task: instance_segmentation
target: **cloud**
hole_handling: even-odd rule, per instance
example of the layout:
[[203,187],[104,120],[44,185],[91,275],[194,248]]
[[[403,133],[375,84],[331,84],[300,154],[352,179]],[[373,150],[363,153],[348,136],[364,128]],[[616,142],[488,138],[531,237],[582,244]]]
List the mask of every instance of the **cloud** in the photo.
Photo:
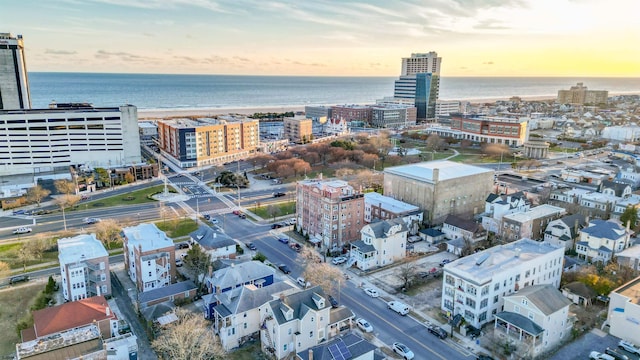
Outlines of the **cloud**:
[[250,62],[252,61],[248,58],[241,57],[237,56],[234,56],[233,59],[236,60],[243,62]]
[[480,21],[475,25],[473,27],[474,29],[485,30],[503,30],[510,29],[510,27],[503,25],[498,25],[503,22],[498,20],[490,19],[485,19]]
[[74,55],[78,53],[75,51],[62,50],[46,49],[45,52],[45,54],[59,55]]
[[202,8],[213,12],[224,13],[231,13],[230,9],[223,8],[217,1],[207,0],[90,0],[94,2],[101,3],[113,6],[128,7],[147,9],[176,9],[182,7],[188,6]]
[[298,61],[292,61],[291,63],[295,65],[303,66],[320,67],[324,67],[328,66],[326,64],[316,63],[305,63]]
[[492,65],[495,63],[492,61],[487,61],[482,63],[484,65]]
[[158,59],[151,57],[142,56],[130,53],[124,52],[111,52],[104,50],[99,50],[95,53],[94,57],[98,59],[102,59],[106,60],[115,58],[125,62],[154,62],[158,60]]

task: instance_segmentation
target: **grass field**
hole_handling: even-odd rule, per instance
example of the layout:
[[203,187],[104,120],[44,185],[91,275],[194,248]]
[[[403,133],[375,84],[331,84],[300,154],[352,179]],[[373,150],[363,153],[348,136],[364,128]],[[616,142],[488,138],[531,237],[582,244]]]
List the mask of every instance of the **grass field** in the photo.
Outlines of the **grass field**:
[[157,227],[161,230],[165,232],[168,237],[172,238],[176,238],[180,237],[185,236],[194,231],[198,228],[197,224],[194,220],[190,219],[182,219],[178,218],[165,221],[156,222]]
[[[164,191],[164,185],[159,185],[152,187],[143,189],[127,193],[98,200],[88,202],[77,205],[75,209],[97,208],[101,208],[122,205],[143,204],[141,203],[156,202],[148,196]],[[177,192],[172,187],[168,186],[169,192]]]
[[290,202],[285,202],[274,204],[272,205],[276,208],[275,214],[270,212],[270,206],[262,206],[254,208],[253,207],[249,208],[253,213],[262,218],[266,220],[272,219],[274,216],[277,217],[284,216],[289,214],[291,215],[295,214],[295,208],[296,204],[295,200]]
[[37,295],[45,288],[46,283],[34,283],[36,282],[18,286],[14,288],[7,288],[0,291],[0,332],[4,334],[0,340],[0,356],[12,355],[15,351],[15,343],[19,342],[20,338],[16,332],[16,326],[17,322],[29,313],[29,309]]

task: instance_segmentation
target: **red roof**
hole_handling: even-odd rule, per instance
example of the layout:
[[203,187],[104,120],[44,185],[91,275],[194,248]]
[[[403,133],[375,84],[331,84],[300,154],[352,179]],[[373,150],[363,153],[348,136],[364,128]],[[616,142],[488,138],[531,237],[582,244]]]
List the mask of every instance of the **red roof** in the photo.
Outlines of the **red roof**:
[[36,338],[90,324],[94,321],[98,322],[109,319],[117,320],[117,317],[110,308],[104,296],[96,296],[89,298],[39,310],[33,312],[35,334]]

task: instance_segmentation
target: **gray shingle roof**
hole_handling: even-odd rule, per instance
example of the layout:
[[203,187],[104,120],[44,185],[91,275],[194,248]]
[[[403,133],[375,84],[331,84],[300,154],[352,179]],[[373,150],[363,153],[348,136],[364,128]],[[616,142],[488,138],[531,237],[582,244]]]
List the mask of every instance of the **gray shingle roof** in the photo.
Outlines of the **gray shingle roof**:
[[139,294],[139,303],[145,303],[163,298],[180,293],[186,292],[197,288],[195,284],[190,280],[185,281],[177,283],[151,290],[143,292]]
[[348,308],[346,307],[341,307],[336,309],[332,309],[330,312],[330,317],[329,324],[334,324],[340,321],[355,317],[354,313]]
[[294,287],[285,282],[276,282],[274,284],[260,288],[256,288],[251,286],[243,286],[221,294],[214,294],[213,299],[220,301],[219,305],[215,307],[216,311],[222,314],[224,310],[218,311],[218,307],[222,306],[226,309],[227,315],[238,314],[257,308],[269,301],[273,301],[273,295],[291,290]]
[[480,230],[480,225],[472,220],[465,219],[455,215],[448,215],[444,223],[451,225],[470,232],[474,233]]
[[526,332],[532,335],[539,335],[543,333],[544,329],[526,317],[516,313],[508,312],[501,312],[495,315],[496,317],[508,322],[512,324]]
[[[581,228],[582,230],[586,224],[586,220],[584,216],[580,214],[573,214],[575,215],[570,215],[560,218],[561,221],[569,227],[572,237],[575,238],[578,234]],[[575,230],[576,220],[578,223],[578,231]]]
[[562,289],[566,289],[572,293],[576,294],[582,297],[590,299],[594,298],[597,294],[595,290],[585,284],[581,282],[576,281],[565,285],[566,286]]
[[525,286],[516,293],[508,296],[509,297],[526,297],[528,301],[546,315],[550,315],[563,308],[570,305],[572,302],[562,295],[562,293],[550,284],[546,284],[540,285]]
[[363,241],[362,240],[358,240],[351,243],[352,246],[357,248],[359,252],[366,253],[375,252],[376,250],[374,246],[372,245],[367,244]]
[[251,261],[232,265],[215,271],[210,278],[208,276],[205,280],[210,282],[215,286],[224,289],[231,287],[235,287],[240,284],[244,284],[254,280],[264,278],[270,275],[275,275],[275,270],[271,267],[259,261]]
[[400,218],[393,219],[375,222],[368,225],[372,230],[377,238],[384,238],[391,227],[398,225],[400,225],[401,229],[400,231],[407,231],[407,227],[404,221]]
[[220,248],[228,246],[235,246],[235,241],[224,233],[216,231],[207,226],[200,226],[195,232],[190,233],[190,237],[206,250],[211,250]]
[[[291,294],[284,297],[284,303],[288,305],[293,311],[293,315],[292,320],[286,320],[280,308],[283,300],[279,299],[268,302],[275,319],[280,325],[297,319],[302,319],[309,310],[317,311],[330,306],[328,300],[327,302],[324,291],[319,285],[297,293]],[[323,308],[318,308],[314,300],[313,299],[314,293],[326,299]]]
[[615,222],[611,221],[606,221],[598,219],[594,219],[589,222],[589,226],[583,229],[582,228],[582,232],[590,235],[594,237],[608,239],[613,240],[617,240],[625,234],[625,228],[619,224]]

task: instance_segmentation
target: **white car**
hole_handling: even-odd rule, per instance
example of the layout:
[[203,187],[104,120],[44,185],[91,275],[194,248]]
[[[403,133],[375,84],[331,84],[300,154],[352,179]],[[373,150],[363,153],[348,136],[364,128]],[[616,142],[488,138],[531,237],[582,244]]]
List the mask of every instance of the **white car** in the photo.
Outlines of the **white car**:
[[600,353],[596,351],[591,351],[589,357],[590,359],[595,360],[615,360],[614,357],[613,357],[609,355]]
[[379,297],[379,294],[377,290],[372,288],[366,288],[365,287],[364,292],[371,297],[375,298]]
[[640,355],[640,349],[636,346],[630,342],[622,340],[621,339],[618,345],[619,348],[631,353]]
[[83,220],[85,224],[94,224],[100,222],[100,218],[88,217],[87,218],[83,218],[85,219]]
[[347,258],[340,256],[333,259],[332,262],[335,265],[339,265],[345,263],[347,260]]
[[19,227],[13,231],[13,234],[23,234],[32,232],[32,229],[28,227]]
[[364,332],[368,333],[373,332],[373,328],[366,320],[362,318],[358,318],[356,321],[356,324],[358,328]]
[[398,342],[394,342],[392,346],[394,352],[398,354],[404,358],[406,360],[410,360],[414,358],[414,354],[407,346],[403,344]]

